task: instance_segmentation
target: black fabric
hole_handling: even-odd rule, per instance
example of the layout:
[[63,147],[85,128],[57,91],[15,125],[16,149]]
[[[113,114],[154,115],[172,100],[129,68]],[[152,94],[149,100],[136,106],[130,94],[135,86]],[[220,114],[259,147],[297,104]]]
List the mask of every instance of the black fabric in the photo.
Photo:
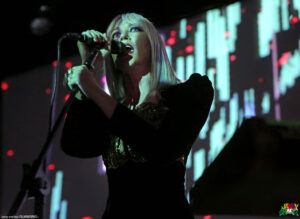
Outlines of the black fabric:
[[70,109],[64,126],[61,147],[69,155],[79,157],[90,157],[99,156],[109,145],[110,135],[118,136],[135,150],[144,156],[150,162],[142,163],[137,163],[129,161],[117,169],[108,169],[107,173],[109,185],[109,197],[103,219],[120,218],[171,218],[193,218],[189,210],[187,201],[184,194],[185,165],[177,160],[182,156],[187,156],[190,150],[207,118],[213,99],[214,93],[211,83],[207,77],[194,72],[186,82],[168,87],[161,91],[163,103],[169,109],[160,126],[155,127],[126,107],[119,103],[110,119],[106,118],[103,112],[93,102],[76,100]]
[[61,149],[68,155],[73,157],[84,158],[89,158],[96,157],[102,155],[103,151],[109,146],[110,142],[110,137],[108,131],[108,119],[98,106],[92,101],[88,99],[81,101],[75,98],[71,105],[67,114],[63,128],[61,140]]

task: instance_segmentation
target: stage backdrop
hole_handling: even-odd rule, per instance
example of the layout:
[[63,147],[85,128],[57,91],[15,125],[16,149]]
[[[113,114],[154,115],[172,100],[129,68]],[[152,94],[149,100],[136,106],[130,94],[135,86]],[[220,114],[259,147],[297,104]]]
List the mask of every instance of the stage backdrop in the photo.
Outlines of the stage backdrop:
[[[194,183],[202,174],[205,168],[211,164],[232,136],[244,119],[256,116],[278,120],[300,120],[300,104],[299,100],[300,88],[300,24],[298,19],[300,10],[300,0],[253,0],[249,1],[238,2],[193,16],[182,19],[168,27],[159,27],[161,35],[165,42],[168,55],[179,78],[183,81],[187,80],[192,73],[196,72],[209,77],[213,84],[215,91],[215,97],[208,120],[199,135],[189,156],[187,164],[186,185],[187,196]],[[46,140],[49,122],[50,97],[52,92],[53,74],[56,61],[46,66],[40,67],[11,78],[7,78],[1,82],[2,96],[2,132],[1,145],[2,149],[1,158],[1,216],[6,215],[19,188],[22,178],[22,164],[31,163],[37,156]],[[49,193],[46,197],[45,210],[46,218],[79,218],[83,219],[100,218],[104,210],[107,196],[107,184],[104,166],[101,157],[97,158],[84,160],[68,157],[59,148],[59,142],[61,131],[61,126],[51,148],[44,166],[50,183]],[[70,66],[80,64],[79,56],[74,54],[74,57],[64,58],[62,62],[55,108],[55,114],[56,118],[68,96],[68,91],[61,86],[63,74]],[[23,215],[33,215],[33,200],[28,200],[19,214]],[[105,78],[104,74],[98,79],[100,85],[107,91]]]

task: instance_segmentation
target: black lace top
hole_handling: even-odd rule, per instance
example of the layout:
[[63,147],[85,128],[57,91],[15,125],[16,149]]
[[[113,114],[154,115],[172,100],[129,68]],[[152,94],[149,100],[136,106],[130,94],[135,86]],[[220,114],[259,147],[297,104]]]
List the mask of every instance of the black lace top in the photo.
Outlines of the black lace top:
[[135,110],[130,110],[119,102],[112,116],[109,120],[98,106],[89,100],[83,101],[75,100],[70,107],[64,126],[61,141],[61,148],[67,155],[83,158],[95,157],[102,154],[107,170],[109,193],[106,210],[103,215],[103,219],[112,218],[192,218],[184,192],[185,164],[186,158],[208,116],[214,93],[211,83],[205,75],[193,74],[186,82],[171,86],[161,91],[161,99],[157,104],[151,103],[144,103]]
[[[105,152],[102,154],[106,169],[115,169],[125,163],[129,160],[138,163],[138,162],[143,163],[148,161],[144,156],[137,152],[120,138],[116,136],[111,135],[111,143]],[[134,109],[132,111],[138,115],[146,121],[157,129],[161,123],[167,112],[168,108],[164,105],[161,99],[157,104],[150,102],[146,102]]]

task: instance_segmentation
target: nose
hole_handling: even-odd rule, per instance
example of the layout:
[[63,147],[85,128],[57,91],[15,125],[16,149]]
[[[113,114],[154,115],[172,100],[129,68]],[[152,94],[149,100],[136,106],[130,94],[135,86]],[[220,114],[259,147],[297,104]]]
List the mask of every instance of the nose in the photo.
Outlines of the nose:
[[128,40],[129,39],[128,32],[129,31],[124,31],[121,35],[120,37],[120,41],[124,40]]

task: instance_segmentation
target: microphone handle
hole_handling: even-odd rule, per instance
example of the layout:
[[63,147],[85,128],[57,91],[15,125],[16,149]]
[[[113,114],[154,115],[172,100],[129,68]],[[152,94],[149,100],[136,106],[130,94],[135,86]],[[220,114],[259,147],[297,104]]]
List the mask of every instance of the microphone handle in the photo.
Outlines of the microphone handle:
[[84,62],[84,66],[85,64],[89,70],[90,68],[90,70],[94,68],[93,63],[94,65],[94,62],[96,59],[98,55],[99,49],[98,47],[94,47]]

